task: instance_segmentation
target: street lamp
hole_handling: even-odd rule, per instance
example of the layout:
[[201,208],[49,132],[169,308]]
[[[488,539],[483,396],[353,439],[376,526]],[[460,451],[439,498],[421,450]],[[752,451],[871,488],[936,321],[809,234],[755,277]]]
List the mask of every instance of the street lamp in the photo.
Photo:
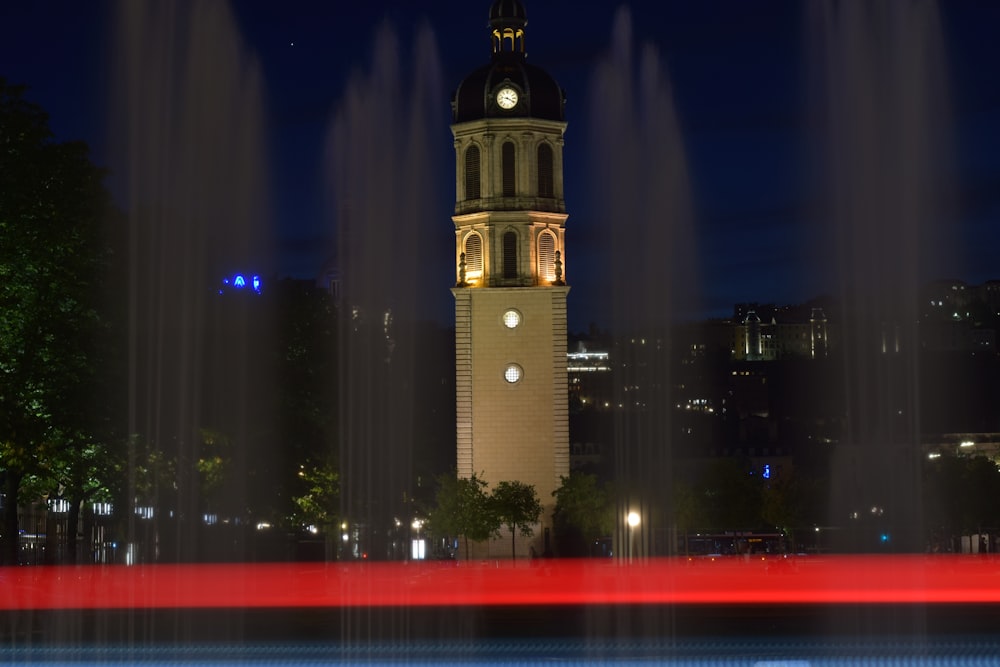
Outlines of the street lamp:
[[630,511],[627,515],[626,519],[629,527],[629,534],[628,557],[629,563],[632,562],[634,534],[634,529],[641,523],[640,515],[634,511]]
[[425,544],[423,539],[421,539],[420,532],[424,522],[419,518],[415,518],[412,522],[411,526],[416,533],[416,538],[412,541],[411,548],[411,559],[416,560],[420,560],[426,558]]

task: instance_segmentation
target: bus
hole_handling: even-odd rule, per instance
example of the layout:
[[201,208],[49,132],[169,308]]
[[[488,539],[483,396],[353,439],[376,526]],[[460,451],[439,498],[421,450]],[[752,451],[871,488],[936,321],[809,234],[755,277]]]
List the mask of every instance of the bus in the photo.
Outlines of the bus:
[[679,546],[681,551],[692,557],[722,556],[763,555],[776,555],[786,553],[785,536],[781,533],[763,533],[747,531],[729,531],[720,533],[705,533],[689,534],[684,537],[687,547],[685,552],[683,541]]

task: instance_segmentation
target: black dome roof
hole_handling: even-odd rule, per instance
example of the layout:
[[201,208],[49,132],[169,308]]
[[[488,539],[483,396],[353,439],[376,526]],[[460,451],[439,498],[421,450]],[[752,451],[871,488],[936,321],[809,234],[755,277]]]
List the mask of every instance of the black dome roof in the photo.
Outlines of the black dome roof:
[[[507,56],[496,58],[492,63],[474,71],[463,80],[455,92],[452,100],[453,122],[462,122],[492,117],[527,116],[550,120],[564,121],[565,98],[563,91],[551,75],[541,68],[531,65],[516,57]],[[504,82],[508,82],[519,91],[522,100],[513,111],[504,111],[496,107],[493,98],[495,92]]]
[[491,25],[495,25],[499,22],[507,23],[513,21],[519,22],[523,27],[527,22],[526,13],[523,4],[518,0],[495,0],[490,9],[490,21]]
[[[544,70],[526,62],[524,48],[524,29],[527,24],[526,12],[520,0],[494,0],[489,11],[489,28],[493,49],[492,63],[474,71],[463,80],[455,91],[452,101],[453,122],[462,122],[494,117],[528,116],[542,119],[563,121],[565,100],[563,91],[552,77]],[[510,110],[499,109],[494,100],[495,92],[504,84],[510,84],[519,91],[518,105]]]

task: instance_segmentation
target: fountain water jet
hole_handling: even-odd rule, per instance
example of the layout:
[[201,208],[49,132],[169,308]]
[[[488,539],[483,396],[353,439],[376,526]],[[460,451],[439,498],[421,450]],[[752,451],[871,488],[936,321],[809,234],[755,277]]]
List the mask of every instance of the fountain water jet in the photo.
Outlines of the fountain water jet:
[[[122,1],[117,5],[114,138],[119,142],[122,188],[128,211],[128,428],[131,441],[128,488],[124,495],[130,544],[144,543],[126,557],[130,560],[205,558],[203,516],[210,514],[244,524],[253,501],[248,492],[248,458],[268,445],[259,439],[270,432],[262,390],[271,383],[256,372],[268,328],[260,304],[217,295],[223,275],[252,270],[269,277],[265,247],[267,214],[261,80],[255,63],[246,55],[228,4],[203,0],[178,5]],[[231,462],[222,487],[209,492],[198,466],[216,455]],[[138,518],[133,503],[154,508],[154,518]],[[154,475],[151,455],[163,462],[161,476]],[[226,552],[218,557],[239,558],[242,553]]]
[[831,467],[831,523],[856,527],[844,532],[844,548],[864,550],[883,549],[910,551],[924,549],[920,471],[921,406],[917,295],[931,251],[942,254],[935,232],[941,212],[941,177],[949,147],[942,49],[937,9],[933,2],[881,3],[827,3],[816,7],[812,22],[822,61],[819,73],[825,85],[828,180],[836,254],[831,264],[837,269],[843,302],[841,335],[846,409],[845,444],[839,447]]
[[[604,245],[609,254],[599,265],[607,267],[606,293],[614,329],[622,344],[615,352],[617,410],[614,430],[615,470],[625,494],[619,500],[615,553],[646,555],[663,555],[673,550],[669,521],[671,496],[672,410],[670,361],[671,329],[680,312],[697,301],[689,182],[684,149],[670,89],[656,49],[649,44],[642,47],[637,64],[632,62],[634,49],[630,14],[624,8],[615,15],[610,51],[597,67],[592,80],[589,139],[596,217],[609,235]],[[624,519],[632,512],[638,512],[638,524],[630,527]]]
[[427,292],[448,281],[436,279],[428,270],[448,263],[433,260],[448,246],[451,238],[432,234],[448,216],[436,195],[443,185],[436,182],[437,168],[447,159],[439,150],[447,131],[440,103],[444,97],[435,39],[427,26],[414,31],[412,71],[403,71],[399,43],[393,31],[384,25],[376,36],[370,73],[354,75],[330,124],[326,155],[328,192],[336,236],[336,253],[339,276],[339,395],[341,510],[351,535],[342,558],[399,558],[407,556],[412,515],[412,478],[415,412],[421,408],[414,363],[420,353],[416,321],[433,317],[426,307],[435,300]]

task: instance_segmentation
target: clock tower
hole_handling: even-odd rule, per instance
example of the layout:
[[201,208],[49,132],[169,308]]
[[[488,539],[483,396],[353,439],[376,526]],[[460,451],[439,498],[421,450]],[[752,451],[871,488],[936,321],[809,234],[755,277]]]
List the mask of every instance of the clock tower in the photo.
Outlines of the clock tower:
[[[569,472],[567,369],[567,300],[563,179],[564,93],[552,76],[525,61],[525,9],[519,0],[495,0],[490,9],[488,29],[492,47],[491,63],[472,71],[459,85],[452,99],[452,126],[456,159],[455,256],[456,354],[457,469],[459,477],[481,476],[492,489],[499,481],[516,481],[533,486],[545,510],[532,538],[517,538],[517,557],[545,553],[550,547],[553,492]],[[509,536],[496,544],[496,556],[511,553]]]

